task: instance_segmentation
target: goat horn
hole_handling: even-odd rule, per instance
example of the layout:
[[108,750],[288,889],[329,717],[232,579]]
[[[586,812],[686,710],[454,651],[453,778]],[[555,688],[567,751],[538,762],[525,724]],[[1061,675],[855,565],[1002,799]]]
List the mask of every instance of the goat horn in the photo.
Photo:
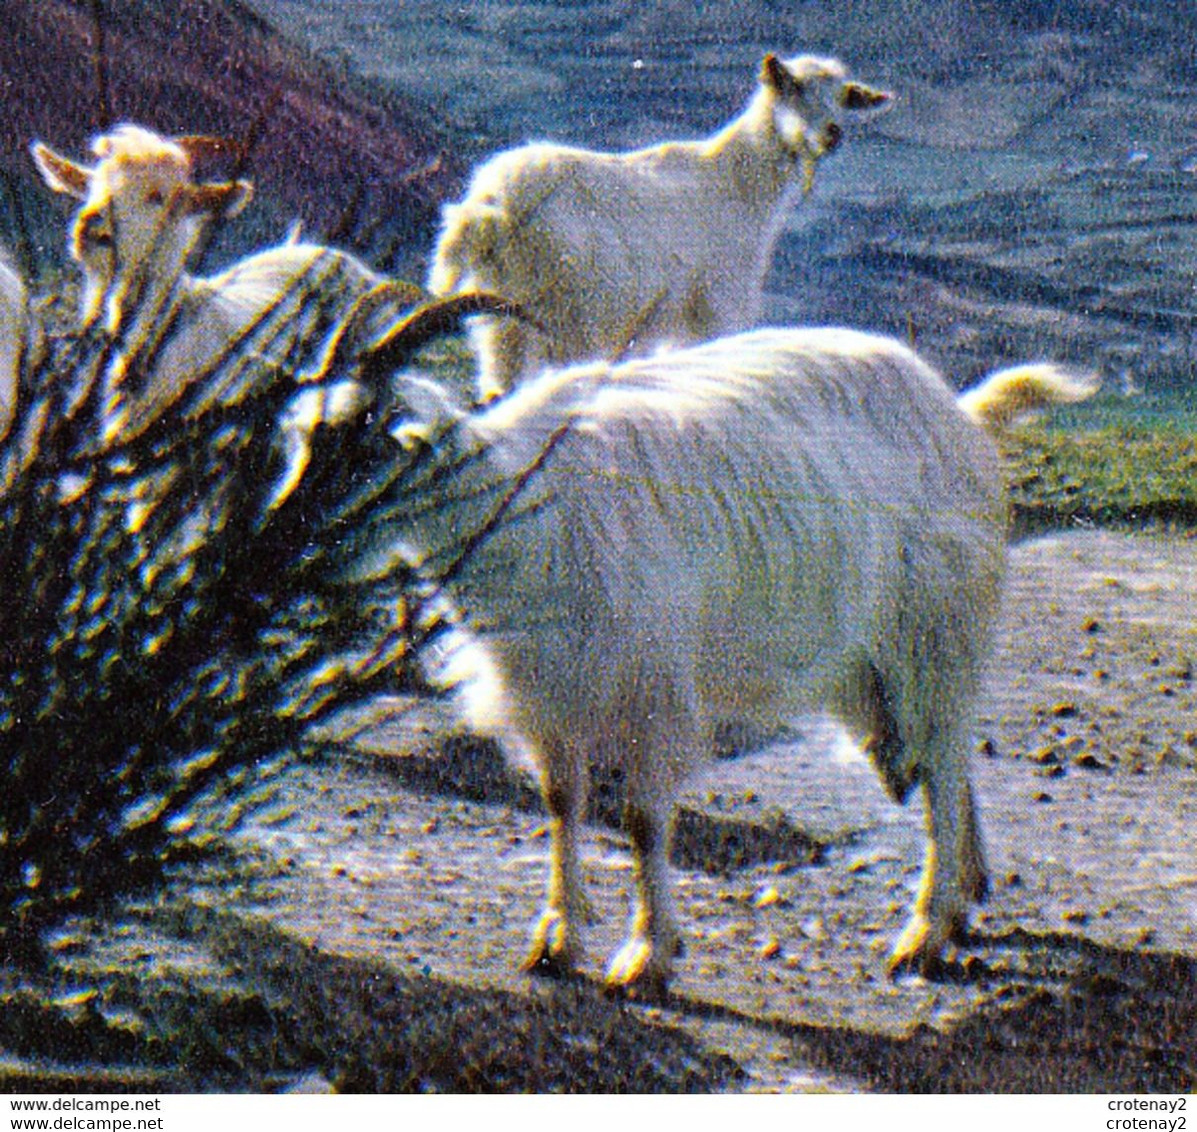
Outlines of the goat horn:
[[473,315],[486,314],[516,318],[537,325],[518,304],[493,294],[482,292],[468,292],[425,303],[417,307],[391,326],[364,349],[361,355],[364,376],[369,380],[381,379],[396,369],[421,346],[432,339],[456,330],[462,319]]
[[193,162],[204,158],[225,156],[230,154],[240,156],[243,149],[242,143],[230,139],[207,135],[182,135],[172,139],[173,143],[181,148]]
[[376,337],[372,342],[367,342],[371,322],[377,313],[387,308],[394,309],[399,306],[412,307],[427,300],[427,293],[419,285],[397,280],[387,280],[378,284],[356,299],[332,335],[320,371],[322,377],[365,359],[380,339]]

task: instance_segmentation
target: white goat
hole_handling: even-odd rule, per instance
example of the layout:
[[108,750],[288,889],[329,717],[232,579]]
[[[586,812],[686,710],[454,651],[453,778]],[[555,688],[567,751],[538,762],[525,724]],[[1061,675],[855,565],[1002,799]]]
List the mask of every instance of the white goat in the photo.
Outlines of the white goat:
[[[608,967],[609,984],[662,986],[680,939],[672,916],[667,862],[677,789],[710,752],[715,721],[772,724],[807,709],[829,708],[865,743],[889,792],[899,800],[921,783],[928,812],[929,846],[915,912],[893,949],[892,964],[928,969],[965,925],[970,904],[986,892],[986,869],[967,770],[968,728],[1005,568],[1006,502],[998,452],[935,372],[899,343],[849,330],[758,330],[634,361],[549,371],[484,411],[462,415],[435,384],[409,375],[401,384],[408,420],[396,435],[437,437],[438,457],[465,470],[424,480],[436,494],[415,499],[401,530],[363,557],[362,570],[377,575],[396,554],[411,554],[463,615],[457,643],[442,660],[444,680],[469,673],[463,694],[470,723],[530,757],[540,774],[553,835],[548,895],[527,963],[529,970],[555,973],[578,964],[585,905],[577,850],[591,764],[622,768],[637,885],[630,937]],[[1022,408],[1089,393],[1047,366],[998,374],[969,399],[976,417],[996,413],[1009,388],[1022,390]]]
[[843,66],[835,60],[804,56],[782,61],[771,53],[764,58],[757,92],[743,113],[710,138],[615,154],[536,143],[500,153],[476,170],[463,201],[446,207],[429,280],[430,291],[442,295],[478,288],[517,302],[536,324],[488,318],[477,320],[473,333],[480,362],[479,391],[484,400],[515,385],[549,363],[617,359],[661,345],[690,343],[750,328],[762,317],[764,282],[778,235],[796,196],[810,188],[817,161],[840,143],[843,121],[884,107],[892,96],[848,80]]
[[71,228],[71,253],[83,271],[80,320],[84,329],[98,323],[116,345],[104,375],[103,414],[105,444],[132,438],[222,360],[238,338],[272,314],[267,332],[241,345],[234,364],[219,366],[219,378],[207,391],[205,403],[236,401],[261,376],[264,366],[295,365],[294,349],[321,323],[327,323],[383,281],[351,255],[312,244],[289,243],[252,255],[215,277],[194,278],[185,267],[211,220],[236,215],[249,200],[253,189],[247,181],[196,183],[192,180],[193,158],[219,144],[215,139],[188,137],[167,139],[140,127],[124,124],[93,142],[97,165],[83,167],[38,142],[32,148],[33,159],[49,187],[81,201]]
[[28,295],[25,285],[16,271],[0,257],[0,440],[7,436],[15,416],[21,372],[29,331]]

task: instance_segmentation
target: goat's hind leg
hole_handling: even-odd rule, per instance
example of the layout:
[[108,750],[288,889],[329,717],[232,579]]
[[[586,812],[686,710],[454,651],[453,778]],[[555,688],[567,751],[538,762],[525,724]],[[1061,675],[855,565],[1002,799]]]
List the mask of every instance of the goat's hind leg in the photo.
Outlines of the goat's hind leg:
[[669,856],[675,817],[677,788],[697,764],[711,736],[701,737],[693,720],[666,710],[653,713],[655,726],[642,744],[641,761],[630,774],[623,820],[633,849],[635,887],[631,928],[627,941],[611,960],[605,977],[609,989],[634,988],[643,997],[661,997],[667,988],[674,958],[682,952],[681,939],[676,923]]
[[[890,973],[912,970],[928,975],[935,970],[949,944],[960,941],[966,929],[970,904],[983,900],[988,890],[987,870],[967,764],[967,711],[961,705],[972,701],[968,686],[941,687],[934,672],[924,671],[905,685],[890,680],[875,663],[863,664],[845,690],[844,714],[865,738],[864,745],[888,793],[898,803],[904,802],[915,784],[921,784],[926,811],[927,845],[925,862],[913,913],[890,953]],[[944,664],[946,669],[957,670],[963,665]]]
[[967,929],[970,904],[984,900],[988,890],[988,874],[968,769],[964,735],[955,728],[949,734],[934,737],[920,750],[919,773],[925,799],[928,840],[925,864],[913,915],[891,951],[889,966],[892,974],[911,969],[924,974],[933,974],[949,944],[961,941]]
[[575,972],[583,956],[581,925],[590,917],[583,888],[578,844],[581,824],[585,816],[588,782],[588,766],[582,753],[568,745],[561,745],[544,754],[541,772],[542,793],[550,819],[550,869],[546,903],[534,930],[531,944],[522,968],[535,976],[564,977]]

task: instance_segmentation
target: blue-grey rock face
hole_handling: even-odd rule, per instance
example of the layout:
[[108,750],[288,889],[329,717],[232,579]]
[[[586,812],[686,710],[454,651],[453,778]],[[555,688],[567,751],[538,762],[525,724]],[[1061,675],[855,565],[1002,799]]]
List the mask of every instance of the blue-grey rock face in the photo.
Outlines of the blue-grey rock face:
[[843,322],[911,337],[962,384],[1001,361],[1047,356],[1090,366],[1127,388],[1188,385],[1192,366],[1192,202],[1197,179],[1197,74],[1191,51],[1197,16],[1191,9],[1142,3],[967,3],[957,0],[777,4],[438,3],[313,3],[308,0],[253,0],[260,12],[323,51],[347,55],[356,69],[434,107],[451,124],[463,152],[478,156],[535,137],[614,149],[710,132],[743,105],[765,49],[838,55],[863,79],[897,91],[894,111],[849,134],[841,151],[821,166],[811,198],[795,213],[778,249],[770,284],[769,321]]

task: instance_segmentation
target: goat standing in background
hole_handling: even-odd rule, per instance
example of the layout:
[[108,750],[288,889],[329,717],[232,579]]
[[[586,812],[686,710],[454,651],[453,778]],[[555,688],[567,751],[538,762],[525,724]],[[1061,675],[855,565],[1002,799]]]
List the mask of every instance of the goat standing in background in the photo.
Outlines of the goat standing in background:
[[526,965],[536,973],[569,973],[581,960],[585,906],[578,846],[591,766],[622,769],[636,886],[630,937],[608,966],[609,985],[663,988],[680,940],[672,909],[668,855],[678,788],[711,754],[717,721],[771,725],[811,709],[828,708],[865,744],[889,793],[899,801],[920,784],[929,816],[926,862],[912,917],[891,952],[893,966],[929,970],[966,925],[970,905],[986,892],[986,869],[967,767],[971,715],[998,605],[1005,560],[1006,497],[999,455],[977,420],[1002,420],[1001,400],[1017,389],[1020,409],[1091,393],[1047,366],[999,373],[969,397],[967,414],[939,376],[898,342],[846,330],[758,330],[617,365],[601,363],[544,373],[484,411],[465,415],[435,383],[408,374],[397,383],[403,437],[431,439],[441,468],[370,542],[359,567],[373,576],[410,555],[462,616],[456,640],[440,657],[442,679],[461,680],[465,713],[474,728],[529,756],[540,775],[552,837],[548,895]]
[[534,322],[478,319],[473,332],[480,365],[479,392],[484,400],[515,386],[548,363],[620,359],[665,344],[687,344],[750,328],[762,317],[765,279],[777,238],[795,198],[810,189],[817,162],[840,143],[844,122],[887,106],[892,96],[848,79],[842,63],[806,55],[784,61],[769,53],[762,64],[757,92],[744,112],[708,140],[667,143],[627,153],[605,153],[551,144],[531,144],[503,152],[476,169],[463,201],[446,207],[428,286],[435,295],[482,289],[517,303]]
[[[81,327],[99,326],[115,344],[103,377],[103,444],[132,439],[206,373],[260,321],[281,304],[269,341],[239,344],[252,353],[238,366],[224,366],[205,403],[236,401],[261,375],[263,366],[297,365],[292,351],[312,333],[318,321],[330,323],[369,291],[389,285],[349,254],[312,244],[286,244],[254,254],[218,275],[201,279],[187,274],[186,265],[211,221],[234,216],[249,202],[253,188],[245,181],[195,183],[192,178],[194,160],[209,150],[228,146],[207,138],[165,138],[138,126],[122,125],[93,143],[97,165],[81,166],[39,142],[31,148],[35,164],[49,187],[82,202],[71,225],[71,254],[82,270]],[[398,306],[409,304],[416,289],[397,287]]]

